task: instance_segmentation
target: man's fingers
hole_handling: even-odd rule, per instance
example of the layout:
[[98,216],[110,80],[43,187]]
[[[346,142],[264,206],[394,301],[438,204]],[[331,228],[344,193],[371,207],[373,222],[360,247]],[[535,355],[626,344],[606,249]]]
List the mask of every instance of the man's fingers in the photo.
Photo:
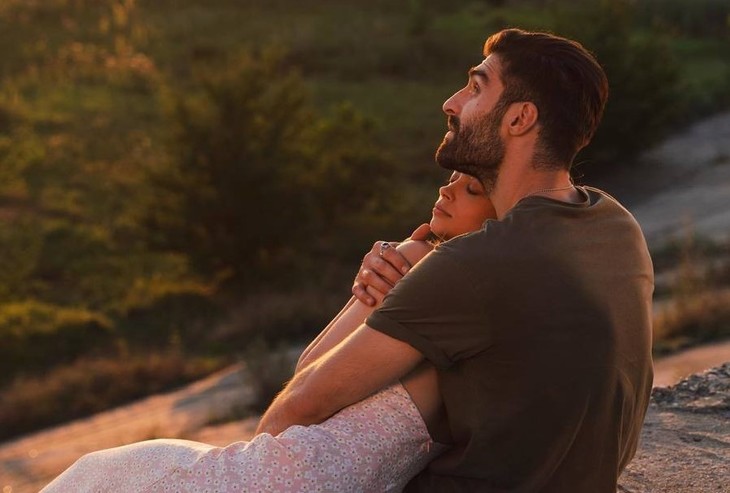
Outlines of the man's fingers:
[[390,266],[388,266],[388,276],[384,275],[371,269],[362,269],[358,281],[366,287],[370,287],[384,294],[387,294],[397,281],[391,281],[389,276],[398,276],[399,274]]
[[383,300],[385,296],[386,295],[382,293],[371,288],[372,287],[367,287],[366,290],[367,293],[376,300],[377,303],[382,303]]

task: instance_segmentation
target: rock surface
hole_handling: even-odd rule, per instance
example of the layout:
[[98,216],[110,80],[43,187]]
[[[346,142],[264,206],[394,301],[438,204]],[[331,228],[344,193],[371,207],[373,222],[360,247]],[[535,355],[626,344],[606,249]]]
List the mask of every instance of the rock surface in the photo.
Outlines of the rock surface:
[[[153,397],[63,426],[37,433],[0,446],[0,490],[4,493],[30,493],[38,490],[77,458],[87,452],[134,441],[162,436],[175,436],[220,445],[250,437],[256,425],[256,418],[219,425],[208,425],[213,412],[219,413],[245,402],[248,385],[239,367],[233,367],[172,393]],[[618,493],[730,493],[730,362],[703,373],[691,376],[671,387],[659,387],[654,389],[637,454],[622,476]]]
[[730,362],[698,375],[693,375],[670,387],[658,387],[653,390],[652,399],[643,430],[641,444],[635,457],[622,476],[618,491],[628,493],[730,493]]

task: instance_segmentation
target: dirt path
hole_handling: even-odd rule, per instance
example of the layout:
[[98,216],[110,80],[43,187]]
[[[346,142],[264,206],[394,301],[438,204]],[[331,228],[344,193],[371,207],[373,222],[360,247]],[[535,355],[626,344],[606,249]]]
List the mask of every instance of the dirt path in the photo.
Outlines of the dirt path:
[[655,360],[654,387],[665,387],[671,385],[688,376],[722,364],[730,361],[730,340],[684,350],[677,354]]
[[651,248],[659,247],[670,238],[685,235],[689,230],[706,237],[722,240],[730,239],[730,111],[695,124],[643,155],[639,166],[618,172],[600,185],[614,193],[627,205],[641,225]]

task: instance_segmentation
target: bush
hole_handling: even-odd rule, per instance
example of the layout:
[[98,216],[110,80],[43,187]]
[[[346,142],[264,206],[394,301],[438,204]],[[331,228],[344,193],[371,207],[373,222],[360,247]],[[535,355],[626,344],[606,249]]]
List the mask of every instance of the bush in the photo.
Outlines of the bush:
[[180,92],[173,99],[174,133],[170,149],[170,166],[152,175],[151,180],[155,189],[147,220],[156,246],[186,252],[203,272],[228,272],[233,280],[260,283],[263,273],[269,279],[277,272],[293,278],[292,270],[302,265],[301,258],[327,244],[328,239],[345,236],[360,217],[366,217],[375,198],[386,190],[386,159],[367,142],[373,124],[346,105],[327,117],[316,114],[301,81],[286,65],[282,56],[271,50],[257,55],[247,53],[220,68],[210,67],[200,76],[196,93]]
[[287,381],[292,378],[296,364],[297,355],[289,348],[281,344],[276,347],[271,346],[261,339],[252,342],[247,348],[243,356],[247,376],[253,391],[252,401],[250,405],[250,413],[259,415],[267,409],[273,400],[284,387]]
[[23,377],[0,389],[4,398],[0,402],[0,441],[18,435],[101,411],[130,400],[163,391],[207,374],[219,367],[216,362],[187,358],[178,351],[173,350],[153,355],[136,355],[122,354],[118,357],[105,359],[84,359],[48,372],[41,377]]
[[674,300],[655,316],[654,323],[654,353],[663,354],[706,342],[730,337],[730,290],[725,290],[705,292],[690,296],[685,296]]
[[163,279],[139,280],[135,284],[120,308],[118,326],[119,335],[133,345],[141,346],[148,349],[156,347],[161,348],[172,343],[199,353],[209,349],[213,344],[211,337],[217,324],[223,317],[223,308],[214,298],[214,291],[212,287],[192,281],[179,282]]
[[114,333],[112,323],[106,317],[83,309],[65,308],[34,301],[1,304],[0,307],[0,382],[4,382],[21,373],[36,372],[62,362],[69,362],[81,355],[109,344]]
[[38,222],[17,213],[14,218],[4,221],[0,221],[0,245],[2,245],[3,258],[0,264],[0,303],[20,300],[33,289],[34,282],[32,278],[36,267],[42,246],[42,235]]
[[730,32],[730,3],[726,0],[643,0],[637,3],[638,12],[645,22],[651,23],[657,27],[674,33],[696,37],[717,37],[726,40]]
[[661,33],[655,30],[640,34],[635,28],[635,11],[632,5],[624,0],[592,0],[582,3],[577,7],[561,7],[556,10],[556,31],[563,35],[577,40],[594,53],[606,72],[610,87],[610,93],[603,120],[591,144],[579,154],[576,163],[593,162],[586,172],[593,174],[605,173],[628,162],[639,153],[666,136],[674,127],[677,117],[684,109],[687,101],[681,93],[679,64]]

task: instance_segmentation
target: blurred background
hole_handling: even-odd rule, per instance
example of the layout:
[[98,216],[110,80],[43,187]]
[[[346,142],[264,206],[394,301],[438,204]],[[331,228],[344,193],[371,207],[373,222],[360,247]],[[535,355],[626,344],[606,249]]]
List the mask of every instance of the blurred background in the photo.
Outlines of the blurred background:
[[[576,182],[601,185],[630,206],[676,177],[661,159],[644,159],[642,154],[696,124],[727,113],[730,101],[730,0],[608,0],[604,1],[476,0],[311,0],[0,0],[0,439],[5,441],[196,380],[244,359],[257,369],[262,394],[257,407],[237,411],[239,417],[265,406],[289,371],[273,371],[270,358],[313,337],[346,300],[360,259],[376,239],[404,239],[419,223],[428,221],[438,186],[447,175],[434,164],[433,154],[446,129],[441,103],[465,83],[467,68],[480,62],[485,37],[504,27],[547,30],[581,41],[606,69],[612,89],[604,120],[592,145],[577,159]],[[730,336],[730,241],[689,229],[650,242],[657,273],[656,358]],[[728,165],[729,155],[719,155],[708,166]]]

